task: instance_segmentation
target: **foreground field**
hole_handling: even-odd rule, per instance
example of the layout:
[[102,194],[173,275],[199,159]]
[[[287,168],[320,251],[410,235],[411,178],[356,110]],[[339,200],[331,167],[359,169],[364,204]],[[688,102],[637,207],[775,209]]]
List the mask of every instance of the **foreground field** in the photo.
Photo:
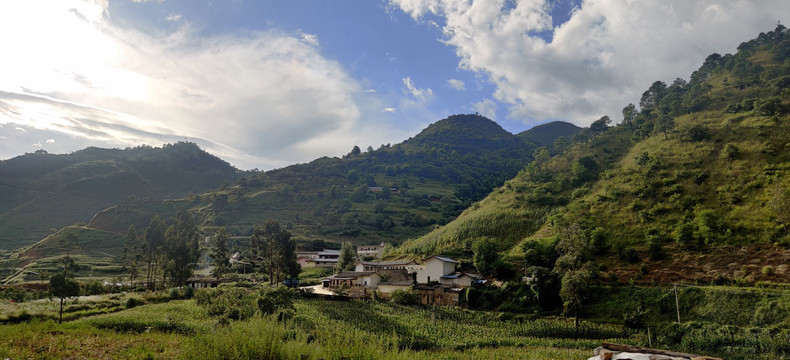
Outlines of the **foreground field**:
[[584,323],[576,340],[572,322],[551,319],[532,321],[520,318],[504,320],[491,315],[451,308],[415,308],[386,303],[340,302],[319,299],[302,299],[296,301],[292,310],[269,316],[255,316],[247,320],[229,322],[213,317],[193,300],[178,300],[165,303],[140,306],[109,314],[91,316],[59,325],[50,320],[37,320],[0,326],[0,355],[4,358],[134,358],[236,359],[241,358],[274,359],[284,358],[307,359],[390,359],[394,358],[463,359],[487,358],[566,359],[583,359],[602,341],[633,341],[628,332],[617,326]]
[[[118,295],[81,299],[71,307],[76,310],[67,318],[76,319],[60,325],[51,320],[52,308],[47,300],[15,304],[7,303],[1,308],[6,324],[0,326],[0,358],[228,359],[587,359],[602,341],[645,346],[649,344],[646,331],[628,329],[620,325],[606,324],[603,316],[592,322],[583,322],[577,333],[572,319],[473,311],[456,308],[403,306],[387,302],[361,301],[336,301],[312,298],[299,298],[269,315],[243,308],[246,297],[229,297],[239,312],[217,313],[216,308],[199,304],[201,296],[218,294],[198,291],[195,299],[170,300],[170,294],[133,295],[134,300]],[[790,355],[790,336],[782,322],[767,323],[763,319],[719,322],[704,311],[715,301],[718,312],[738,320],[737,309],[763,303],[774,304],[776,316],[782,317],[784,302],[778,303],[775,296],[747,304],[741,301],[740,306],[722,307],[726,293],[720,291],[707,293],[696,290],[696,295],[693,308],[684,309],[684,316],[693,316],[699,320],[678,325],[660,321],[661,314],[645,314],[645,320],[656,325],[652,329],[652,343],[665,348],[728,358],[751,359],[787,359]],[[632,306],[629,302],[660,290],[634,288],[608,293],[607,298],[618,300],[588,309],[597,313],[621,313]],[[256,289],[226,288],[224,296],[239,289],[256,295]],[[639,300],[644,305],[658,308],[662,306]],[[691,298],[694,293],[687,291],[680,298]],[[259,301],[250,303],[256,309],[262,309]],[[751,323],[758,320],[768,326],[756,326]],[[19,311],[28,312],[29,316],[20,316]],[[610,320],[622,322],[611,315]]]

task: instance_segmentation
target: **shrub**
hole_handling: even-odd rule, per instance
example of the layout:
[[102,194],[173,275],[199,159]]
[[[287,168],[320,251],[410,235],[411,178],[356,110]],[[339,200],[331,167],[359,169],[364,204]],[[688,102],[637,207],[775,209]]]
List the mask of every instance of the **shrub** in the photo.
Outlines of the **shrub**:
[[776,272],[775,271],[774,267],[770,265],[767,265],[763,267],[761,271],[763,275],[772,275]]
[[191,285],[187,285],[184,289],[184,296],[187,298],[192,298],[194,295],[194,289]]
[[144,304],[144,301],[140,299],[132,297],[131,297],[129,298],[128,298],[125,304],[125,307],[128,309]]
[[179,298],[180,297],[180,293],[178,289],[176,288],[171,288],[169,294],[170,298],[175,299]]
[[641,305],[634,311],[623,314],[624,326],[629,329],[641,329],[645,328],[645,318],[647,311],[643,309]]
[[393,292],[391,297],[391,301],[397,304],[404,305],[414,305],[418,303],[419,299],[419,295],[416,291],[412,290],[400,290],[400,289]]
[[280,286],[274,289],[267,288],[262,291],[257,301],[257,306],[259,311],[264,314],[272,314],[279,310],[293,310],[293,305],[294,291],[284,286]]

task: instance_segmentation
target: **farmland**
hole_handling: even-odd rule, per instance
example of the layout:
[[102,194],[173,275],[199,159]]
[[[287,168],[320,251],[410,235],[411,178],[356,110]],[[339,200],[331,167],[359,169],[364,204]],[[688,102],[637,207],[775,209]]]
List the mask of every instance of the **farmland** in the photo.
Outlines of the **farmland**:
[[[395,358],[458,359],[491,358],[561,359],[586,359],[602,341],[648,346],[647,332],[607,323],[600,317],[593,322],[583,321],[577,333],[572,318],[526,314],[472,311],[454,307],[421,307],[374,301],[336,301],[297,295],[292,304],[270,314],[261,313],[252,301],[251,316],[224,316],[200,304],[201,290],[196,291],[196,299],[185,299],[185,292],[169,292],[85,297],[70,301],[64,318],[70,320],[59,326],[53,319],[57,302],[45,299],[13,304],[5,300],[0,308],[5,325],[0,326],[0,354],[3,358],[155,358],[216,359],[231,358],[360,359]],[[790,354],[787,332],[781,324],[761,332],[748,327],[749,323],[730,325],[705,316],[705,309],[715,305],[704,300],[721,302],[721,295],[706,294],[696,290],[695,307],[683,310],[702,320],[653,327],[652,342],[672,349],[722,356],[736,354],[741,358],[764,359],[781,358]],[[631,307],[627,300],[646,293],[637,290],[626,290],[606,296],[621,302],[598,303],[594,310],[598,313],[615,313]],[[234,291],[257,294],[255,288],[224,287],[210,294],[213,298]],[[722,309],[729,312],[737,311],[737,306]],[[689,299],[693,293],[687,292],[681,295]],[[647,319],[657,325],[652,314]],[[773,305],[785,306],[784,301]]]

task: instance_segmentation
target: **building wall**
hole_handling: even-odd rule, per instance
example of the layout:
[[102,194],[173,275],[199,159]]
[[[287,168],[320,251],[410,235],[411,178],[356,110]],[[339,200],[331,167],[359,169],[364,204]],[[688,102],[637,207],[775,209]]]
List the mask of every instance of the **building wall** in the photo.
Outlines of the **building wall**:
[[418,270],[417,275],[417,283],[427,283],[431,281],[440,281],[440,277],[443,275],[451,274],[455,272],[455,263],[448,263],[435,258],[431,258],[423,264],[422,269]]

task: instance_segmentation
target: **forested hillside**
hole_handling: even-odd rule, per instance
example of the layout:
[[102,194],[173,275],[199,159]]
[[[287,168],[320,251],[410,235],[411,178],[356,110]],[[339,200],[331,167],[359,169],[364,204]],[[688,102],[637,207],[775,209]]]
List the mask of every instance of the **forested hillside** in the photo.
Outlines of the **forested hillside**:
[[[554,246],[561,232],[576,223],[595,250],[609,262],[636,269],[638,260],[669,263],[681,259],[688,265],[687,254],[702,250],[715,253],[720,248],[742,251],[744,255],[760,244],[763,253],[777,256],[763,256],[751,251],[751,256],[763,265],[779,265],[785,251],[774,246],[790,244],[787,225],[790,212],[790,119],[787,114],[790,103],[790,33],[781,25],[772,31],[740,45],[736,54],[711,54],[688,81],[678,78],[669,85],[657,80],[643,94],[637,107],[630,104],[623,109],[621,123],[611,127],[606,116],[594,122],[585,140],[566,150],[551,149],[560,155],[549,157],[548,151],[482,201],[474,204],[455,221],[425,236],[404,244],[399,253],[425,255],[441,252],[470,257],[473,244],[481,239],[489,240],[513,259],[524,260]],[[761,279],[760,269],[744,259],[734,264],[718,264],[713,257],[708,265],[716,267],[707,277]],[[675,267],[674,279],[684,275]],[[775,276],[790,275],[781,270]]]
[[[536,146],[506,131],[494,122],[479,115],[456,115],[432,124],[414,137],[395,145],[382,145],[377,149],[369,148],[365,151],[356,147],[341,158],[321,158],[311,162],[251,175],[218,190],[186,198],[171,206],[149,202],[126,203],[99,213],[91,222],[90,226],[98,229],[121,233],[132,223],[139,228],[147,225],[147,221],[155,214],[171,216],[179,206],[187,206],[193,210],[204,229],[209,232],[220,226],[226,227],[231,235],[249,236],[254,226],[271,217],[286,222],[296,237],[303,241],[313,240],[369,242],[397,242],[427,233],[435,226],[445,224],[452,220],[472,203],[481,199],[529,163]],[[573,133],[561,129],[549,135],[554,137],[544,140],[552,142],[559,136],[571,137]]]
[[49,154],[42,150],[0,162],[0,249],[10,249],[34,243],[50,234],[51,230],[80,222],[87,223],[95,213],[109,206],[134,199],[154,198],[159,199],[181,197],[191,192],[203,192],[217,187],[224,183],[233,183],[242,173],[223,160],[207,153],[193,143],[179,143],[158,148],[143,146],[124,150],[91,148],[64,155]]

